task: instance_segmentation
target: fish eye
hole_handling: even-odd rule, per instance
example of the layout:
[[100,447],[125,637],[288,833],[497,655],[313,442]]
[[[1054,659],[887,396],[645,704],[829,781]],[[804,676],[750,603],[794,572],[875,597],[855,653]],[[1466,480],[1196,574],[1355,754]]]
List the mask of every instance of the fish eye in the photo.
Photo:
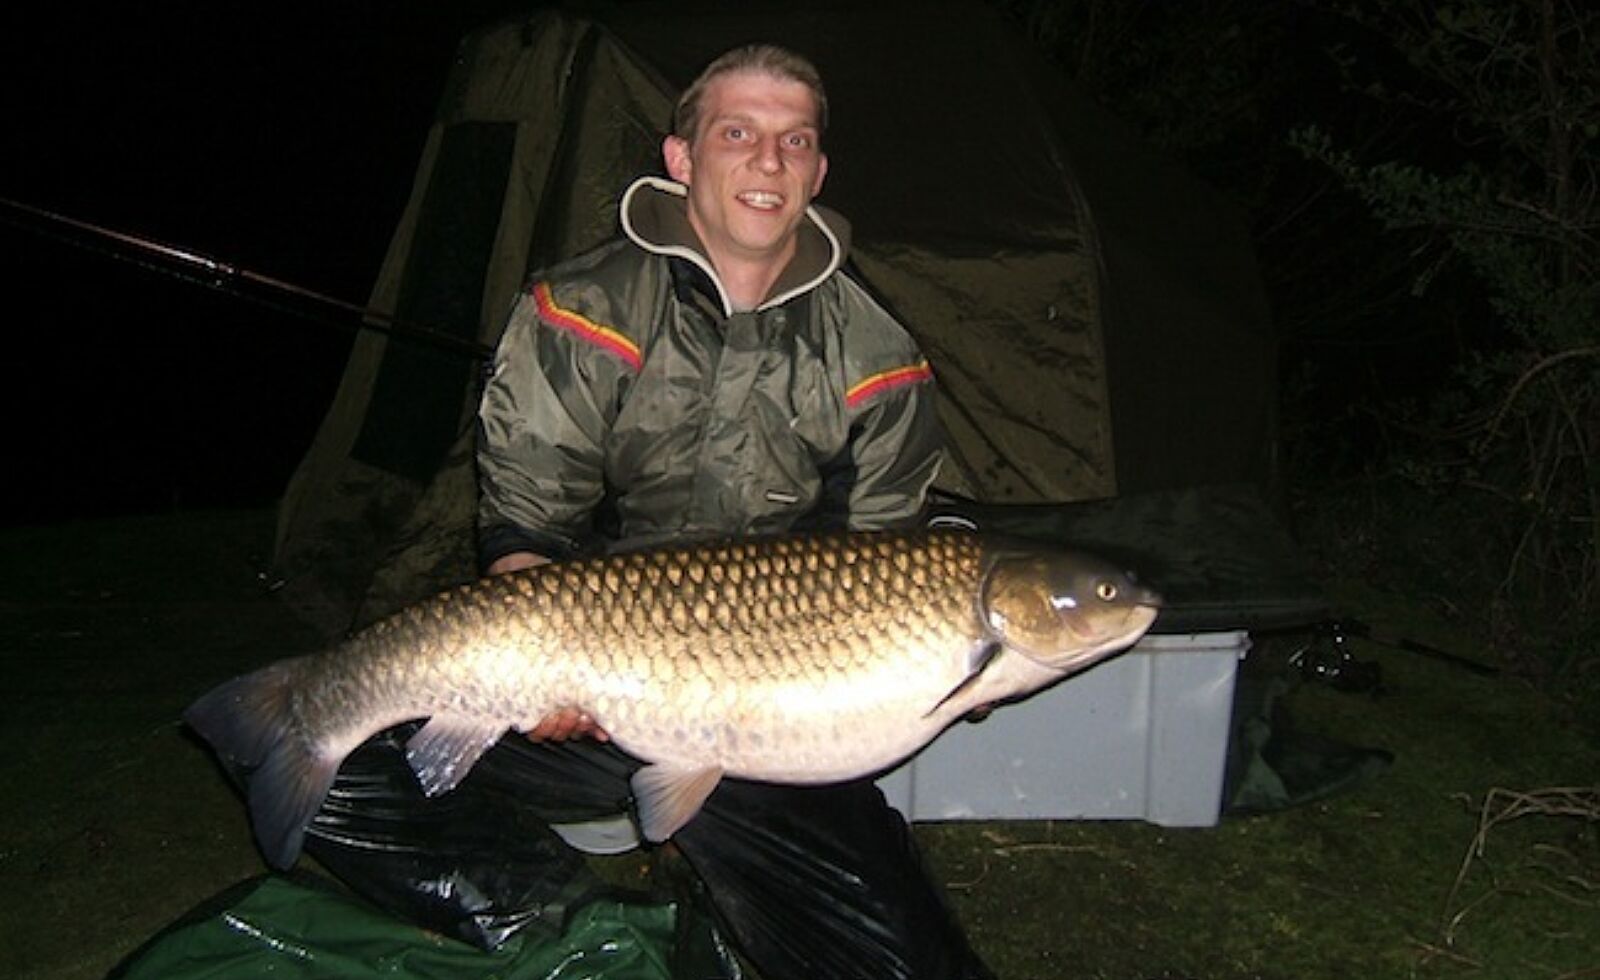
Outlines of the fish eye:
[[1110,602],[1117,598],[1119,591],[1118,587],[1114,582],[1107,580],[1102,580],[1096,584],[1096,595],[1103,601]]

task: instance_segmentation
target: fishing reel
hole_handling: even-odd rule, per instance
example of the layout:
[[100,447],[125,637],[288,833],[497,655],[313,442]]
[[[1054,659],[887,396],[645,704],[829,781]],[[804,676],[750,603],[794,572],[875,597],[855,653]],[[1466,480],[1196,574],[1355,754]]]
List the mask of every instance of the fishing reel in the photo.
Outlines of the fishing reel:
[[1358,660],[1350,650],[1347,631],[1339,621],[1327,621],[1314,628],[1307,639],[1290,654],[1287,661],[1289,667],[1304,677],[1330,686],[1338,690],[1356,693],[1376,693],[1382,688],[1382,667],[1376,662]]

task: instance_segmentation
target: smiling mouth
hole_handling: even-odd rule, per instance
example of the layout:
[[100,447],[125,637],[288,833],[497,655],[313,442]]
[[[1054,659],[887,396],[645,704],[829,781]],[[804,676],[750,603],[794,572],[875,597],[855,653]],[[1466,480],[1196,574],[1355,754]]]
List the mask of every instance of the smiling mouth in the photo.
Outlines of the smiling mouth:
[[783,195],[773,192],[756,190],[741,192],[736,196],[742,203],[761,210],[776,210],[781,208],[784,203]]

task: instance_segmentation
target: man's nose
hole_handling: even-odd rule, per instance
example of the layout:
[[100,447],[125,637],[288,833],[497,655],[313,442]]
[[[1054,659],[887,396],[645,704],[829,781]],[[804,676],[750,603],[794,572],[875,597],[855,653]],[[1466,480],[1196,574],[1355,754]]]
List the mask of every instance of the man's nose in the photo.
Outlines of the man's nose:
[[783,165],[782,155],[779,150],[777,139],[773,138],[765,138],[760,141],[756,150],[755,164],[763,173],[775,173],[782,169]]

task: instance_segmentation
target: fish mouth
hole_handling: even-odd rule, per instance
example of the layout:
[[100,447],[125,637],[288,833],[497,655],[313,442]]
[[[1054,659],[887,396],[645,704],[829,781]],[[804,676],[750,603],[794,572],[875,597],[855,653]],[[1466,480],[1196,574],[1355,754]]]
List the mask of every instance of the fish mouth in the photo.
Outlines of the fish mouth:
[[1057,665],[1069,670],[1094,661],[1108,654],[1130,646],[1139,640],[1150,628],[1156,619],[1159,607],[1158,602],[1139,601],[1120,618],[1119,629],[1109,630],[1103,621],[1097,624],[1094,620],[1084,621],[1077,617],[1062,616],[1062,622],[1066,629],[1086,645],[1064,661],[1058,661]]

